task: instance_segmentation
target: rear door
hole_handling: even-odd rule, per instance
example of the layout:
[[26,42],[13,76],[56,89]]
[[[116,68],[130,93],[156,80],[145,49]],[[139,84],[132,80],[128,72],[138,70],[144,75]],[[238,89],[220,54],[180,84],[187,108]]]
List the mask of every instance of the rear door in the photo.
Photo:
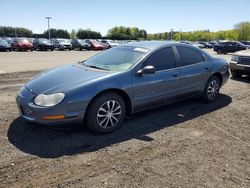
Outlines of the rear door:
[[211,74],[212,67],[210,62],[209,64],[209,62],[205,60],[205,58],[201,52],[197,49],[189,47],[183,46],[176,46],[177,51],[179,56],[180,64],[179,63],[180,69],[180,83],[181,91],[182,95],[189,95],[196,94],[201,91],[204,86],[204,85]]
[[149,108],[166,102],[177,95],[179,91],[180,87],[179,76],[179,70],[176,66],[176,57],[173,51],[172,47],[166,47],[168,48],[161,49],[154,53],[149,57],[145,61],[140,68],[142,68],[148,65],[151,65],[155,67],[156,71],[154,74],[145,74],[140,76],[135,73],[133,77],[133,91],[134,97],[135,111],[138,111],[149,107]]

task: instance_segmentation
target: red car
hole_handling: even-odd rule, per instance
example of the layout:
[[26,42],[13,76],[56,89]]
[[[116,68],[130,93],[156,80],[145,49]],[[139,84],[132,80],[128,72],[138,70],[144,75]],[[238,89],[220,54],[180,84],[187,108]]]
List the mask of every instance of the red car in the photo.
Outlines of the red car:
[[91,45],[90,49],[91,47],[91,50],[102,50],[106,49],[103,44],[99,42],[96,40],[86,40],[87,43]]
[[11,44],[12,49],[15,50],[24,51],[22,50],[26,51],[29,50],[33,51],[34,47],[33,49],[33,44],[26,38],[14,38]]

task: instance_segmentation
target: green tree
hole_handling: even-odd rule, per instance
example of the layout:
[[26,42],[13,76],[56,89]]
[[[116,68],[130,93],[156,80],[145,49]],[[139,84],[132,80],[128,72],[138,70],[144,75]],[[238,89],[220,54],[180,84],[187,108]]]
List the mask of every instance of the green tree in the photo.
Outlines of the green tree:
[[117,26],[108,30],[108,33],[106,37],[111,39],[122,40],[132,40],[145,39],[147,38],[147,34],[146,30],[137,28],[138,27],[127,27],[121,26],[117,27]]
[[102,36],[99,32],[93,31],[92,31],[89,29],[85,30],[81,29],[79,29],[76,34],[77,37],[81,39],[98,39],[102,38]]
[[25,28],[19,27],[2,26],[1,26],[0,27],[0,36],[3,37],[15,37],[17,35],[19,37],[31,37],[33,33],[32,32],[31,30]]
[[77,35],[76,37],[76,30],[74,29],[72,29],[70,35],[71,40],[72,39],[76,39]]
[[[51,38],[65,38],[69,39],[70,37],[70,35],[67,30],[59,29],[50,29],[50,34]],[[44,33],[44,36],[48,38],[49,37],[49,33],[47,29]]]
[[235,24],[234,28],[237,30],[238,30],[239,38],[239,40],[250,40],[250,22],[240,22],[242,23]]

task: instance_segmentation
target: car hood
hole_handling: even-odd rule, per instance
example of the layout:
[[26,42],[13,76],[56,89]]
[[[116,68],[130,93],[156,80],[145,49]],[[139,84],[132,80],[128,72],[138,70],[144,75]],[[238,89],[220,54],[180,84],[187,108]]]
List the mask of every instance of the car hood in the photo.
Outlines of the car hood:
[[4,47],[9,48],[11,46],[8,44],[0,44],[0,47]]
[[36,95],[43,93],[46,94],[61,92],[66,92],[71,89],[80,85],[86,84],[95,80],[109,75],[113,73],[113,72],[104,71],[100,70],[87,68],[81,65],[77,64],[72,64],[74,65],[67,65],[55,68],[45,72],[41,73],[34,77],[28,82],[25,85],[30,91]]
[[54,44],[46,42],[40,42],[37,44],[44,45],[50,45],[50,46]]
[[19,45],[23,45],[26,46],[24,45],[31,46],[32,46],[32,43],[24,42],[19,42]]
[[241,50],[243,51],[239,51],[233,54],[236,54],[234,55],[245,56],[249,56],[250,58],[250,50]]

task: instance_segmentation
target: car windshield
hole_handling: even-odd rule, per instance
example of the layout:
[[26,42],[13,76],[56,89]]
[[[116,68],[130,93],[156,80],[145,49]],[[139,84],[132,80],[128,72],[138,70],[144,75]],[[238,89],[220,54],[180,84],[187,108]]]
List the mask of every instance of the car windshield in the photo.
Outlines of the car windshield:
[[81,44],[85,44],[87,43],[83,40],[78,39],[77,41]]
[[25,39],[19,38],[21,39],[17,39],[18,42],[29,43],[29,40],[24,38]]
[[68,43],[70,41],[66,39],[58,39],[58,42],[61,43]]
[[92,40],[90,41],[94,44],[100,44],[100,42],[96,40]]
[[112,71],[123,71],[127,70],[145,56],[146,54],[149,50],[144,48],[134,47],[122,46],[124,47],[116,47],[101,53],[83,62],[82,62],[85,66],[100,69]]
[[44,43],[48,43],[51,42],[47,39],[38,39],[39,42]]
[[236,43],[242,46],[244,46],[246,45],[241,42],[236,41]]
[[3,45],[8,45],[7,41],[3,40],[0,39],[0,44]]

